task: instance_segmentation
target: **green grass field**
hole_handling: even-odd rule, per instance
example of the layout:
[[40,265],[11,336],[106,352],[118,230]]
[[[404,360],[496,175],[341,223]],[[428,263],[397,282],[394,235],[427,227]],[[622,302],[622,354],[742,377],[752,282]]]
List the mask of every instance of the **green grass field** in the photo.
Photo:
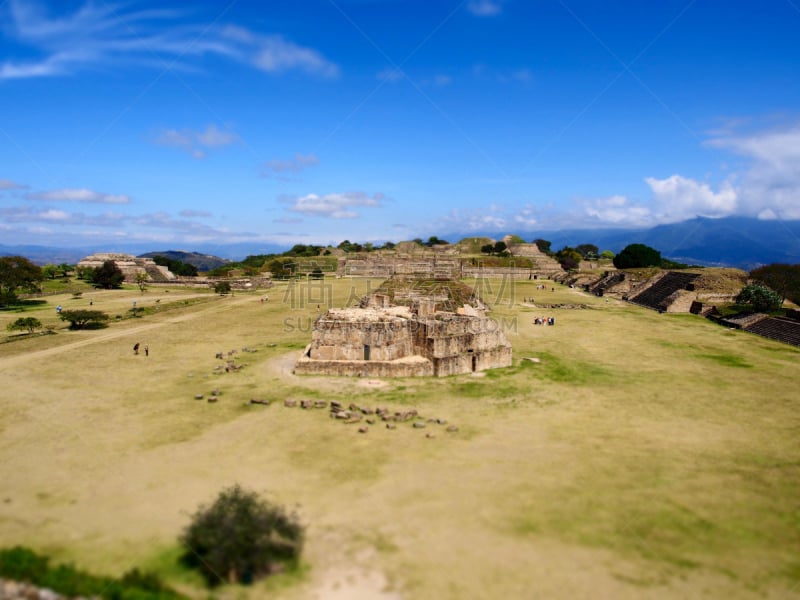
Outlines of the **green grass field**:
[[[309,529],[303,569],[245,589],[219,588],[216,597],[345,598],[756,598],[800,597],[800,350],[686,315],[661,314],[561,287],[541,292],[528,281],[509,286],[493,281],[489,299],[514,348],[514,365],[475,377],[380,380],[293,376],[292,362],[309,340],[320,288],[288,290],[284,282],[269,290],[270,302],[260,303],[261,293],[220,297],[201,290],[119,290],[50,296],[23,312],[55,327],[56,333],[0,343],[0,378],[4,386],[0,430],[0,545],[24,544],[95,572],[115,575],[135,566],[154,569],[195,598],[209,597],[196,577],[176,567],[177,537],[199,504],[210,502],[222,487],[238,482],[298,510]],[[336,400],[419,410],[460,427],[456,434],[430,423],[426,429],[372,427],[368,435],[330,419],[326,411],[283,408],[284,398]],[[107,329],[71,332],[56,318],[55,306],[88,308],[89,300],[113,317]],[[335,308],[380,285],[380,280],[328,280]],[[531,296],[540,302],[586,304],[586,309],[537,309],[508,301]],[[225,374],[214,354],[233,350],[242,370]],[[214,389],[222,392],[216,405],[193,399]],[[148,313],[140,318],[122,318],[134,302]],[[556,316],[556,327],[532,325],[536,316]],[[149,345],[150,357],[132,354],[135,342]],[[23,315],[3,310],[0,327]],[[268,407],[247,404],[253,397],[276,401]]]

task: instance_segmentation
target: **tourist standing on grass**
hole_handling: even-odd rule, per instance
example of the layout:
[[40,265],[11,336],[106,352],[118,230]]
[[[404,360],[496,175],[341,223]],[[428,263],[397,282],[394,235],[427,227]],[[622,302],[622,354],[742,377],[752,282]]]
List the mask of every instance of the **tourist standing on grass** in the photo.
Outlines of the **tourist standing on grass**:
[[140,344],[138,342],[133,346],[134,355],[138,355],[139,351]]
[[146,344],[144,348],[145,352],[145,356],[148,357],[149,355],[149,345]]

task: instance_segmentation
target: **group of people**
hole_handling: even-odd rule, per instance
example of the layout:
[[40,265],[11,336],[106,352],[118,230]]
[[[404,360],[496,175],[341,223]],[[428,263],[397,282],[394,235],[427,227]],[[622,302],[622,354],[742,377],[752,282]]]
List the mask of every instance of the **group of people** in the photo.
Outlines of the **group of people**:
[[[139,353],[140,343],[138,342],[133,346],[134,355],[138,355]],[[144,348],[145,356],[149,356],[149,345],[145,344]]]
[[534,321],[534,325],[544,325],[555,326],[555,317],[547,317],[541,316],[543,317],[536,317]]

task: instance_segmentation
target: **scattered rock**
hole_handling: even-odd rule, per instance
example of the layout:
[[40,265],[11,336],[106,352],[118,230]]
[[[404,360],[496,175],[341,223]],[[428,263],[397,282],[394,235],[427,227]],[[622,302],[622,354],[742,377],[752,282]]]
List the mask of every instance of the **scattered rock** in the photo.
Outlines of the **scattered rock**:
[[251,398],[250,401],[251,404],[269,405],[272,401],[265,399],[257,399]]
[[193,397],[197,400],[202,400],[204,398],[204,394],[197,394]]
[[326,408],[328,404],[326,401],[322,400],[318,400],[314,402],[314,408],[319,408],[317,409]]
[[313,401],[309,400],[302,400],[300,403],[300,407],[303,409],[309,409],[313,408]]
[[396,424],[392,423],[386,423],[386,428],[389,429],[396,429]]
[[540,363],[541,361],[541,359],[537,357],[524,357],[523,356],[522,361],[526,361],[534,363]]
[[454,425],[451,425],[446,428],[446,431],[451,433],[460,431],[458,427]]
[[419,429],[427,427],[425,426],[427,425],[423,422],[419,421],[415,421],[413,424],[413,427]]
[[209,396],[209,397],[207,400],[208,403],[215,403],[218,401],[218,397],[216,396]]
[[361,433],[366,433],[370,430],[369,429],[367,426],[363,426],[358,428],[358,432]]
[[284,406],[287,407],[296,407],[297,405],[297,401],[292,399],[288,399],[284,400]]

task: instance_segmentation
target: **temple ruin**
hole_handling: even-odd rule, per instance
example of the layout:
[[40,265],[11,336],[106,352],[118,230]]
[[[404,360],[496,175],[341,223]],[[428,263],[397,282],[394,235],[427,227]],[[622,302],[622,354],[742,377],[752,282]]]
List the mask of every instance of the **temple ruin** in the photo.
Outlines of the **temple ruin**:
[[116,253],[96,253],[82,259],[77,265],[81,268],[100,268],[106,260],[113,262],[121,270],[127,283],[135,283],[138,274],[143,273],[147,275],[150,282],[167,282],[176,280],[176,276],[165,266],[157,265],[152,258],[136,257],[130,254]]
[[296,363],[294,373],[301,374],[361,376],[376,377],[443,376],[474,372],[511,365],[512,357],[511,345],[497,322],[487,317],[488,308],[469,287],[452,279],[438,280],[393,277],[385,282],[376,292],[363,299],[358,307],[329,310],[315,321],[311,342]]

